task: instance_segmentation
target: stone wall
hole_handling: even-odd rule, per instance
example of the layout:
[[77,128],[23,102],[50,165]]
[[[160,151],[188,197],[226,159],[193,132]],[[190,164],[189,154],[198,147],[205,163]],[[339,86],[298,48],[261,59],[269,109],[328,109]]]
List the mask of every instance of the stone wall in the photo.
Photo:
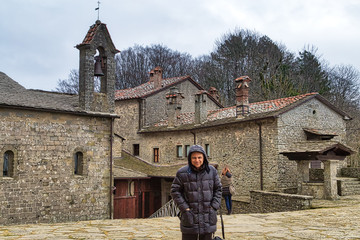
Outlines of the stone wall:
[[[261,137],[260,137],[259,124],[254,122],[245,122],[232,125],[218,127],[214,128],[195,131],[196,137],[196,143],[202,145],[209,144],[211,150],[210,157],[210,161],[214,162],[219,164],[219,172],[227,165],[231,170],[233,177],[233,183],[239,195],[249,195],[249,191],[254,189],[259,190],[264,189],[269,190],[273,190],[277,188],[277,154],[275,145],[276,139],[276,125],[273,120],[261,122]],[[262,156],[262,182],[261,179],[261,164],[260,153]],[[262,142],[262,154],[260,150],[260,138]]]
[[[276,192],[258,191],[250,191],[250,198],[246,200],[242,199],[236,198],[232,200],[232,213],[235,214],[263,213],[304,210],[311,208],[311,203],[314,197],[309,196],[290,194]],[[226,212],[226,208],[224,198],[222,204],[223,213]]]
[[[0,148],[1,158],[3,158],[4,152],[10,150],[15,153],[15,162],[16,168],[13,177],[0,177],[0,225],[9,224],[50,222],[75,221],[94,219],[103,219],[109,217],[109,192],[110,180],[109,176],[110,124],[111,119],[94,117],[20,110],[0,109]],[[83,154],[83,175],[74,175],[74,154],[80,150]]]
[[[161,120],[166,119],[167,113],[166,111],[167,107],[167,102],[166,95],[171,89],[167,89],[146,98],[145,121],[145,125],[150,125],[158,122]],[[199,90],[196,86],[189,81],[185,81],[176,85],[176,86],[180,93],[182,93],[184,97],[181,101],[182,103],[181,113],[195,112],[195,95]],[[212,101],[208,99],[207,104],[208,110],[214,110],[220,108]]]
[[313,197],[309,196],[297,195],[281,193],[274,192],[256,191],[250,191],[250,208],[253,213],[265,213],[274,212],[291,211],[295,211],[309,209],[311,206],[311,202]]
[[[209,162],[219,164],[219,172],[225,165],[229,166],[233,174],[233,181],[239,195],[248,195],[250,190],[261,189],[260,170],[259,125],[253,122],[246,122],[232,125],[224,126],[208,129],[200,129],[189,131],[154,133],[147,133],[139,134],[141,137],[141,158],[151,161],[153,157],[152,150],[155,147],[160,149],[160,164],[188,163],[185,155],[181,158],[176,157],[176,145],[182,145],[184,150],[186,145],[200,144],[204,147],[208,144],[210,148]],[[274,145],[276,137],[276,131],[274,121],[262,122],[262,137],[263,151],[262,155],[263,165],[263,189],[269,190],[273,190],[277,188],[277,153]]]
[[319,183],[312,182],[314,183],[308,182],[310,183],[303,182],[301,185],[301,193],[304,195],[312,196],[316,199],[324,199],[325,197],[324,186],[324,182],[317,182]]
[[356,167],[349,167],[345,168],[342,168],[341,171],[341,176],[346,177],[360,178],[360,168]]
[[[313,99],[279,116],[278,125],[279,133],[278,146],[279,152],[286,150],[288,144],[297,142],[306,141],[306,135],[302,128],[308,128],[321,129],[327,132],[335,132],[338,136],[334,137],[332,140],[345,143],[346,132],[345,129],[346,126],[344,121],[341,116],[316,99]],[[296,163],[288,160],[285,156],[279,155],[279,178],[280,188],[296,187],[297,178],[296,180]],[[343,161],[339,164],[338,170],[347,162]]]
[[[139,129],[140,120],[139,115],[139,104],[138,100],[134,99],[133,100],[117,101],[115,104],[115,113],[120,117],[115,119],[114,126],[114,133],[115,133],[124,138],[124,140],[122,143],[122,148],[128,152],[133,153],[133,144],[139,144],[141,137],[137,133]],[[120,156],[121,151],[116,150],[117,155],[114,156]],[[140,151],[142,147],[140,146]]]

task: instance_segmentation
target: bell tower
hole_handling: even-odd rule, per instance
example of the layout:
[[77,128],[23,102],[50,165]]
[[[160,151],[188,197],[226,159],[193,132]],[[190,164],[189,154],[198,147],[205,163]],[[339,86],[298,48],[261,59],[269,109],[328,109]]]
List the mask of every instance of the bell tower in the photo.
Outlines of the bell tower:
[[[77,45],[76,47],[80,52],[79,79],[79,104],[80,108],[86,111],[103,112],[114,112],[115,76],[115,56],[119,51],[115,47],[112,41],[106,25],[97,20],[95,24],[91,26],[82,43]],[[98,88],[98,92],[94,90]],[[96,86],[97,84],[101,86]]]

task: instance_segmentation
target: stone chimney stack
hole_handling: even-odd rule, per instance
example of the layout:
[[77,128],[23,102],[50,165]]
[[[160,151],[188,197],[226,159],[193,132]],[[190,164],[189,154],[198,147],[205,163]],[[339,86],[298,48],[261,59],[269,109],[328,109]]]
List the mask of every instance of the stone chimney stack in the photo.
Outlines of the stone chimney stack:
[[202,90],[195,94],[195,124],[200,124],[206,121],[207,119],[207,97],[208,99],[207,93],[203,90]]
[[154,84],[154,88],[157,89],[161,88],[162,86],[162,77],[163,69],[160,67],[159,66],[155,67],[151,72],[150,70],[150,82],[153,82]]
[[184,97],[182,96],[182,92],[181,94],[176,87],[172,87],[168,93],[166,94],[167,104],[167,111],[168,123],[168,127],[174,127],[176,124],[176,120],[180,114],[182,106],[182,100]]
[[249,82],[252,80],[247,76],[242,76],[236,79],[235,78],[236,90],[235,88],[236,94],[236,117],[244,116],[248,114],[249,114],[249,99],[248,101],[249,95]]
[[219,102],[220,100],[220,98],[218,90],[214,87],[210,87],[209,91],[208,91],[211,96]]

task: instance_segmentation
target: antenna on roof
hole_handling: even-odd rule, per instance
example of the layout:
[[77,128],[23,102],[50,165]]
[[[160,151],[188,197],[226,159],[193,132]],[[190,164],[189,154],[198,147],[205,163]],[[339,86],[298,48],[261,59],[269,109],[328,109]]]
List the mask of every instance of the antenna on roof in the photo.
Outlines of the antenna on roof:
[[98,7],[94,9],[96,10],[94,11],[98,11],[98,19],[96,20],[99,20],[99,13],[100,9],[99,11],[100,1],[96,2],[98,3]]

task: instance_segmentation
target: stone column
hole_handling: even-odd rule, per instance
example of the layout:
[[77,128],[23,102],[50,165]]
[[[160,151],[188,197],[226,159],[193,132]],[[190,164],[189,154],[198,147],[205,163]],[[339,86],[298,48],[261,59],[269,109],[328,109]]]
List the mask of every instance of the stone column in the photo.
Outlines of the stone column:
[[302,194],[302,186],[303,182],[308,182],[309,180],[309,162],[311,161],[304,160],[295,161],[297,162],[297,169],[298,187],[298,194]]
[[324,166],[324,196],[326,199],[335,200],[339,197],[338,196],[337,191],[338,193],[337,187],[336,172],[338,161],[339,160],[323,160]]

